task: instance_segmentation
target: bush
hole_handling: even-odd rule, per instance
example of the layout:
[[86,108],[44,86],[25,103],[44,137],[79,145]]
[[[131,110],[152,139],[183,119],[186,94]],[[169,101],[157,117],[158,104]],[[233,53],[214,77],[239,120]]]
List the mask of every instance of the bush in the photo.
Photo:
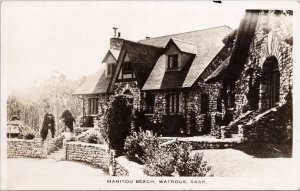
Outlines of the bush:
[[99,139],[96,134],[90,134],[87,139],[89,139],[87,141],[88,143],[97,144]]
[[30,127],[28,126],[24,126],[24,127],[20,129],[20,133],[18,137],[20,139],[25,139],[29,140],[34,139],[36,134],[34,130]]
[[131,136],[126,137],[124,147],[125,152],[128,159],[142,164],[146,162],[147,158],[149,158],[148,154],[149,155],[152,155],[156,148],[157,150],[158,148],[159,141],[157,137],[157,136],[150,131],[144,131],[140,130],[140,132],[132,132]]
[[108,129],[108,133],[109,147],[116,150],[118,155],[122,153],[124,148],[124,141],[127,136],[130,135],[131,127],[132,110],[132,106],[128,103],[129,98],[125,95],[120,95],[113,97],[106,115],[107,119]]
[[29,140],[30,140],[34,139],[35,135],[32,133],[27,133],[26,135],[25,133],[24,139]]
[[95,144],[103,144],[104,142],[104,140],[101,134],[100,132],[99,134],[99,132],[95,130],[96,131],[92,131],[87,134],[84,138],[84,142]]
[[207,173],[210,171],[211,167],[207,165],[207,161],[203,161],[203,153],[198,153],[192,156],[191,155],[191,146],[187,143],[180,143],[177,140],[167,152],[166,149],[156,149],[151,155],[147,155],[148,157],[146,161],[144,171],[147,175],[152,176],[177,176],[175,175],[184,176],[207,176]]

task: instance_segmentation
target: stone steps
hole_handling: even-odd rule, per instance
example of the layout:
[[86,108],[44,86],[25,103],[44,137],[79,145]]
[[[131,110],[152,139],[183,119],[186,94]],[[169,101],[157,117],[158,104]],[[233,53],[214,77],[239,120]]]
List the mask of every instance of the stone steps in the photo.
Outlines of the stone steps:
[[63,149],[62,148],[54,152],[49,155],[48,154],[48,158],[53,159],[57,161],[65,160],[65,153]]

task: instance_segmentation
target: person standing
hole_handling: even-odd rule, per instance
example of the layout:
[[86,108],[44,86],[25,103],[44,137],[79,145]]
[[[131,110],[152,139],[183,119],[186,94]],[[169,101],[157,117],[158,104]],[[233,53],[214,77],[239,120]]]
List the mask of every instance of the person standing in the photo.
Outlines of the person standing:
[[43,141],[47,138],[48,132],[50,128],[52,138],[54,138],[55,132],[55,119],[53,114],[51,113],[50,112],[50,106],[48,103],[46,106],[46,115],[45,113],[44,118],[41,131],[41,136]]
[[73,136],[73,125],[75,122],[75,121],[74,117],[73,117],[71,112],[69,110],[65,110],[62,114],[60,118],[63,122],[65,127],[64,131],[65,131],[64,135],[66,140],[70,140]]

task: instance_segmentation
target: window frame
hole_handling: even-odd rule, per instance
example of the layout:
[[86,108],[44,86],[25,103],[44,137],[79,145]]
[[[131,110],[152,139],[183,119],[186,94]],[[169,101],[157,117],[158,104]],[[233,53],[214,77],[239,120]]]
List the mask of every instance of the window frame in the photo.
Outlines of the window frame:
[[112,76],[114,71],[115,65],[114,63],[107,63],[107,77],[111,77]]
[[[175,70],[179,68],[178,57],[179,57],[178,54],[171,54],[167,56],[169,57],[168,58],[167,63],[168,61],[167,68],[169,70]],[[171,58],[173,62],[171,64]]]
[[168,93],[170,94],[166,94],[166,114],[179,114],[180,112],[180,107],[179,109],[180,101],[180,93]]
[[155,101],[155,94],[150,92],[146,92],[145,96],[146,108],[146,113],[154,113]]
[[122,75],[127,74],[133,74],[133,67],[131,62],[129,61],[124,61],[122,65]]
[[97,98],[88,98],[88,114],[91,115],[97,115],[99,110],[99,99]]

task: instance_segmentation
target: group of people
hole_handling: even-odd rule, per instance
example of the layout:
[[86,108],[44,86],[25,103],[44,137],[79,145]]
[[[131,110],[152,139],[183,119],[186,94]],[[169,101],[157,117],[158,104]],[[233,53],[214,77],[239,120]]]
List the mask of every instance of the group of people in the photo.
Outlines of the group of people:
[[[55,119],[54,115],[50,112],[50,105],[46,106],[46,113],[44,116],[41,132],[41,137],[43,141],[46,139],[48,134],[49,130],[51,131],[51,137],[54,138],[56,129],[55,128]],[[60,119],[63,124],[61,124],[65,127],[63,129],[64,135],[66,139],[70,139],[72,137],[73,133],[73,125],[75,122],[75,120],[72,114],[69,110],[65,110],[62,114],[60,118]]]

